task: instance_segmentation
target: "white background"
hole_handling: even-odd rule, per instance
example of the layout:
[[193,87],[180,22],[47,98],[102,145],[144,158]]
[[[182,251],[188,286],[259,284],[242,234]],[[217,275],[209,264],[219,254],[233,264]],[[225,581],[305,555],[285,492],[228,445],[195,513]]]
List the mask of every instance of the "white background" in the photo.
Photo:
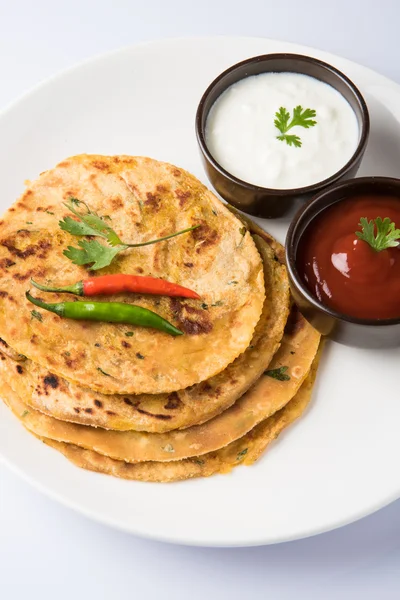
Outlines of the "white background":
[[[91,522],[43,497],[0,464],[0,598],[11,600],[23,598],[49,600],[79,598],[113,599],[125,596],[141,600],[166,598],[195,600],[206,598],[222,600],[293,599],[368,599],[391,600],[400,598],[400,501],[372,516],[345,528],[310,539],[271,547],[247,549],[206,549],[172,546],[138,539]],[[130,44],[165,37],[219,34],[264,36],[305,44],[338,54],[375,69],[400,83],[400,10],[398,0],[235,0],[69,0],[65,2],[54,0],[0,0],[0,110],[39,81],[85,58]],[[246,519],[246,506],[237,518]]]

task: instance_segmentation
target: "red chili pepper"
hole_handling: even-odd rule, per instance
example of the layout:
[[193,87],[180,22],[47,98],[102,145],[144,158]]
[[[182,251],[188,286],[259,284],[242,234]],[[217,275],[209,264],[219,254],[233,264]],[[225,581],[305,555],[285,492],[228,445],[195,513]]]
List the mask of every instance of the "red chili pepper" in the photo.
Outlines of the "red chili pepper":
[[69,286],[59,287],[48,287],[31,280],[32,285],[41,290],[47,292],[57,292],[70,293],[81,296],[111,295],[126,292],[144,294],[163,295],[173,297],[182,297],[186,298],[199,299],[200,297],[197,293],[187,288],[165,280],[146,276],[140,276],[125,274],[112,274],[96,277],[92,277]]

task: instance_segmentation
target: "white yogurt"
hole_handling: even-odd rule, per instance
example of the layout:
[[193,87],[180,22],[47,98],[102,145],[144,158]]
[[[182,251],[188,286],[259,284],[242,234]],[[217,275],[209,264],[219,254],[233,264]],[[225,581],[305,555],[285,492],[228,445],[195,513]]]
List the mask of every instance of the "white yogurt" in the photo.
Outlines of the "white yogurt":
[[[210,111],[206,125],[206,143],[211,153],[218,163],[229,172],[244,181],[268,188],[289,189],[311,185],[329,177],[342,168],[354,154],[359,141],[359,129],[355,113],[345,98],[331,86],[309,76],[293,73],[266,73],[245,78],[227,89],[216,101]],[[300,136],[302,147],[295,147],[277,139],[281,132],[274,126],[275,113],[283,106],[292,116],[294,108],[299,105],[315,110],[317,125],[307,129],[298,125],[286,133]]]

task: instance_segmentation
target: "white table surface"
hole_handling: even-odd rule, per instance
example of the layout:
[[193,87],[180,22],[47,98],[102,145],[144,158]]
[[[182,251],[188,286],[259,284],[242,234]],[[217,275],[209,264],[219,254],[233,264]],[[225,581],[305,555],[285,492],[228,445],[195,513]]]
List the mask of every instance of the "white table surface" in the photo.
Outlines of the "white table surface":
[[[0,463],[0,598],[15,599],[119,598],[123,595],[142,600],[165,598],[192,600],[207,598],[230,599],[340,599],[387,600],[400,598],[400,501],[361,521],[336,531],[309,539],[275,546],[247,549],[205,549],[174,546],[138,539],[92,522],[50,501],[21,480]],[[396,0],[147,0],[0,0],[0,109],[39,81],[85,58],[137,42],[165,37],[220,34],[268,37],[301,43],[339,54],[377,70],[400,83],[399,39],[400,3]]]

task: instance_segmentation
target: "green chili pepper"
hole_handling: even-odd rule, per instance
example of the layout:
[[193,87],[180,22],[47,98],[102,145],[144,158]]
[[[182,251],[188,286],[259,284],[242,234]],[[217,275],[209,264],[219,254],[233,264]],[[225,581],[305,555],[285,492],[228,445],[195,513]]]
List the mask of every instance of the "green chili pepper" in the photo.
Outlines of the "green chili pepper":
[[154,328],[174,336],[182,335],[184,333],[154,312],[139,306],[121,303],[103,302],[67,302],[48,304],[32,296],[28,290],[26,297],[30,302],[39,307],[54,313],[62,317],[78,320],[87,320],[105,322],[124,323],[146,327]]

